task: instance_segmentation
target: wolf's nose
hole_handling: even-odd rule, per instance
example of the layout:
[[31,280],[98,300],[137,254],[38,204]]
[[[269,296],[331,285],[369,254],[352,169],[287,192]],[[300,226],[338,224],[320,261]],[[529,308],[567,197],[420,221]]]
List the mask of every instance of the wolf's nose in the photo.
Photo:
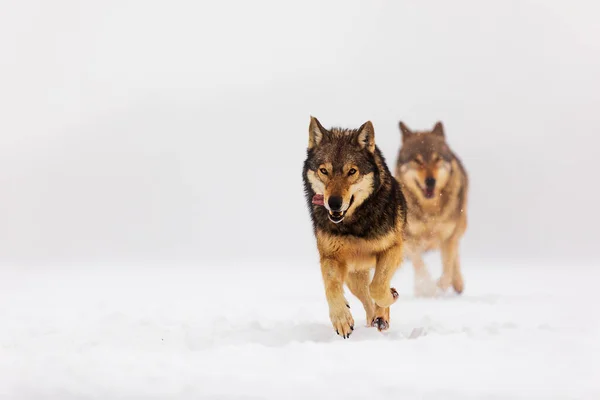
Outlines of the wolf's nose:
[[331,196],[330,198],[329,196],[328,204],[331,211],[341,211],[343,200],[341,196]]
[[425,179],[425,183],[428,188],[433,188],[435,186],[436,180],[436,179],[432,177],[429,177]]

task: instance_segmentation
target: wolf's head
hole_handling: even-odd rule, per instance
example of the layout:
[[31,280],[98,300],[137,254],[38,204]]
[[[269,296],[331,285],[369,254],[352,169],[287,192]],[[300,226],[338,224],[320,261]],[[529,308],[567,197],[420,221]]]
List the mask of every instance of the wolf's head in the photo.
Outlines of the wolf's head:
[[379,172],[375,157],[376,148],[374,138],[374,128],[370,121],[366,122],[359,128],[355,130],[342,129],[338,128],[325,129],[316,118],[311,117],[309,128],[308,156],[305,165],[305,180],[309,194],[311,189],[313,193],[312,203],[326,208],[329,220],[337,224],[343,221],[345,217],[350,217],[356,208],[360,206],[372,193],[379,180]]
[[395,174],[397,179],[401,182],[403,187],[413,192],[420,198],[427,200],[435,199],[439,195],[448,182],[452,168],[453,155],[446,142],[442,123],[438,121],[431,131],[412,131],[401,121],[399,124],[402,135],[402,146],[399,153]]

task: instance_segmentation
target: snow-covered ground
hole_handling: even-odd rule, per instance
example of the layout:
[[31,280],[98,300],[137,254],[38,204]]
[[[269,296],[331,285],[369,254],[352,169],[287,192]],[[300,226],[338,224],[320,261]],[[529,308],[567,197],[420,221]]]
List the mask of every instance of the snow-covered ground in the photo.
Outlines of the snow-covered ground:
[[421,399],[600,399],[599,269],[591,267],[537,267],[469,262],[465,265],[466,289],[464,296],[447,295],[437,299],[420,299],[412,296],[412,268],[407,264],[394,280],[402,296],[392,308],[391,331],[382,334],[364,326],[364,312],[356,299],[348,295],[358,325],[349,341],[337,337],[330,326],[317,263],[300,267],[238,265],[229,267],[115,267],[2,269],[0,273],[0,398],[5,399],[79,398],[258,399],[360,398]]

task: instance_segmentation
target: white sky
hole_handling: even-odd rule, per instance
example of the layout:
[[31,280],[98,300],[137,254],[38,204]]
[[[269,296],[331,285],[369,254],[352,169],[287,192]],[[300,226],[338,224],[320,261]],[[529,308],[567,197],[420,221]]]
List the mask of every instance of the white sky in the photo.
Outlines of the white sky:
[[49,2],[13,1],[0,14],[0,224],[0,264],[91,262],[182,262],[198,264],[243,260],[296,262],[316,260],[316,250],[302,191],[301,178],[309,115],[317,115],[324,124],[356,127],[370,118],[375,124],[377,141],[392,166],[399,145],[398,118],[417,130],[443,120],[451,145],[462,158],[471,176],[470,227],[462,250],[465,258],[500,258],[562,262],[595,260],[599,224],[596,146],[600,121],[600,29],[596,23],[600,6],[594,1],[523,1],[487,2],[458,0],[410,2],[354,1],[257,2],[59,1]]

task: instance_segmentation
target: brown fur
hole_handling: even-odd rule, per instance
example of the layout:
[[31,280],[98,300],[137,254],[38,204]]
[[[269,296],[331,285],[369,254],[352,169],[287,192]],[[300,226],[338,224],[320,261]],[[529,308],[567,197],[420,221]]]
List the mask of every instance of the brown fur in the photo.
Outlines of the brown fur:
[[[406,203],[399,186],[389,171],[379,150],[375,145],[373,125],[369,121],[357,130],[333,128],[327,131],[315,118],[311,118],[309,130],[309,146],[303,174],[308,205],[311,212],[320,258],[321,268],[331,321],[336,332],[345,338],[349,337],[354,328],[354,321],[342,288],[344,283],[363,304],[368,324],[385,331],[389,326],[389,306],[396,301],[397,293],[390,286],[393,275],[401,264],[403,243],[403,231],[406,221]],[[326,206],[331,196],[341,196],[345,216],[340,223],[331,221],[329,207],[312,204],[312,198],[316,195],[323,195]],[[371,280],[370,270],[374,268],[375,272]]]
[[[436,286],[445,291],[451,284],[458,294],[464,290],[464,284],[460,266],[459,243],[467,227],[467,207],[468,177],[461,162],[450,149],[447,144],[442,124],[438,122],[432,131],[413,132],[400,121],[400,129],[402,133],[402,146],[399,153],[395,174],[406,196],[408,205],[408,224],[405,241],[406,254],[411,260],[415,269],[415,290],[418,295],[434,295],[436,291],[422,258],[423,252],[440,249],[442,255],[443,273]],[[427,198],[424,188],[426,178],[433,178],[437,181],[433,198]]]

